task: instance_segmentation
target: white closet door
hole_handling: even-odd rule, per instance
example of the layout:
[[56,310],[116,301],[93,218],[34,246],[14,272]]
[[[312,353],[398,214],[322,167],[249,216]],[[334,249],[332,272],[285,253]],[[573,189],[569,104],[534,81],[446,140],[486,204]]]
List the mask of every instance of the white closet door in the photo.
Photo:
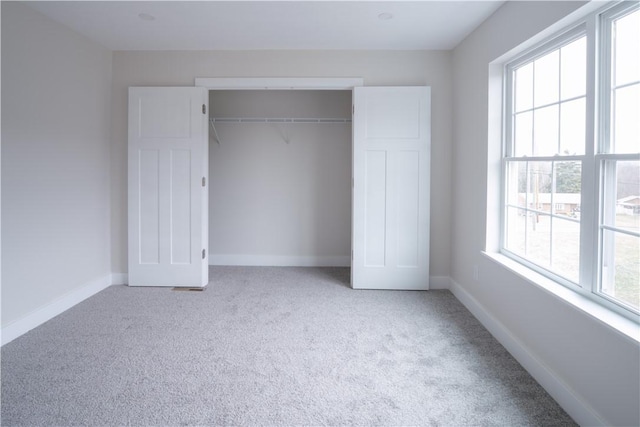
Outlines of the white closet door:
[[353,165],[354,187],[353,192],[352,287],[362,289],[386,289],[427,290],[429,285],[429,225],[430,169],[430,87],[355,87],[354,92],[353,142]]
[[206,181],[208,177],[208,90],[200,87],[130,87],[129,92],[129,116],[128,180],[129,286],[175,286],[204,287],[208,282],[208,233],[207,226],[208,210]]

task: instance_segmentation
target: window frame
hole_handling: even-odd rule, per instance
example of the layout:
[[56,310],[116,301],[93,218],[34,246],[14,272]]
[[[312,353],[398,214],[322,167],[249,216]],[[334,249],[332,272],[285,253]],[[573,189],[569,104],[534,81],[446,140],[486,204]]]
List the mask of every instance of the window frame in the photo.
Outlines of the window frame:
[[[597,244],[593,248],[597,250],[595,267],[597,267],[593,293],[604,300],[607,305],[611,304],[618,309],[622,307],[638,316],[640,311],[603,292],[603,264],[605,244],[605,230],[631,235],[640,239],[640,234],[605,224],[607,214],[606,209],[608,205],[604,201],[611,193],[611,189],[607,189],[607,184],[613,185],[616,169],[609,166],[612,162],[629,161],[640,161],[640,153],[612,153],[612,120],[613,116],[612,95],[614,88],[620,88],[615,85],[612,74],[613,64],[613,45],[612,34],[613,22],[617,19],[640,10],[640,5],[635,2],[622,2],[600,11],[597,15],[598,35],[598,50],[600,57],[597,65],[598,75],[598,90],[597,94],[599,101],[597,112],[599,127],[596,149],[594,155],[598,195]],[[621,85],[627,87],[638,82]],[[615,202],[612,207],[615,211]]]
[[[640,310],[601,292],[602,286],[603,239],[604,199],[604,166],[608,161],[631,160],[640,160],[640,153],[626,154],[612,154],[608,152],[610,145],[611,109],[611,64],[612,58],[611,29],[613,20],[639,9],[637,2],[615,2],[607,5],[568,26],[511,58],[503,65],[502,100],[502,140],[500,160],[500,216],[499,253],[537,273],[576,292],[601,305],[638,323],[640,319]],[[509,164],[522,161],[541,161],[548,162],[579,161],[581,165],[579,279],[576,283],[506,248],[507,244]],[[582,37],[586,37],[585,145],[583,155],[566,155],[536,156],[533,151],[530,156],[515,156],[514,132],[515,102],[515,70]],[[567,102],[559,97],[557,105]],[[548,214],[552,219],[555,215],[552,209]],[[530,210],[528,204],[524,209],[526,215]]]

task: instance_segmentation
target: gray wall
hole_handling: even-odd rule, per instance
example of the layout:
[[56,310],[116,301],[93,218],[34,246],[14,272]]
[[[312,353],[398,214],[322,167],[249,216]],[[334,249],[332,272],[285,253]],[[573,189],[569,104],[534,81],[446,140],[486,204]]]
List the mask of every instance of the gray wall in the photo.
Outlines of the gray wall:
[[112,268],[115,273],[127,273],[127,229],[126,225],[127,209],[126,200],[127,86],[179,85],[192,86],[196,77],[363,77],[366,85],[428,85],[432,87],[432,170],[431,257],[431,276],[449,276],[450,254],[451,146],[451,72],[450,53],[438,51],[188,51],[184,52],[114,52],[112,106]]
[[111,52],[43,16],[20,3],[2,2],[2,323],[3,327],[90,283],[97,281],[110,282],[110,149]]
[[[275,125],[262,123],[217,123],[216,130],[221,142],[213,142],[213,131],[210,136],[209,259],[211,264],[337,265],[350,265],[351,179],[351,123],[333,124],[304,123]],[[210,91],[210,117],[297,118],[351,118],[351,91],[224,91]]]
[[[492,154],[500,153],[500,137],[488,139],[489,63],[512,49],[581,6],[582,2],[507,2],[453,51],[454,122],[452,238],[452,279],[484,308],[485,313],[504,328],[506,334],[520,343],[525,352],[552,376],[607,425],[636,425],[640,423],[638,408],[640,397],[640,357],[638,343],[561,300],[481,254],[485,248],[487,199],[493,203],[488,207],[490,217],[494,216],[499,208],[494,205],[496,190],[487,186],[488,161],[492,172],[497,160],[488,156],[490,146]],[[473,278],[473,266],[479,267],[479,280]],[[491,228],[488,233],[490,238],[499,229]]]

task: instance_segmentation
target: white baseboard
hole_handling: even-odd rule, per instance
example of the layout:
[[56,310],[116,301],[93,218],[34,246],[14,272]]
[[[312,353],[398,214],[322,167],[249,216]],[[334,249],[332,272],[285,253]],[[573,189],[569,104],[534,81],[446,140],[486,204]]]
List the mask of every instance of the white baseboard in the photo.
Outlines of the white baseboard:
[[209,265],[249,266],[285,266],[308,267],[349,267],[351,263],[350,256],[289,256],[267,255],[225,255],[209,254]]
[[128,284],[128,274],[126,273],[112,273],[111,276],[111,284],[114,285],[124,285]]
[[566,384],[547,366],[541,361],[515,336],[481,304],[459,284],[451,279],[451,285],[450,290],[454,295],[482,324],[509,352],[579,425],[585,426],[608,425],[598,416],[596,411],[587,403],[570,387]]
[[446,290],[450,289],[451,285],[451,279],[447,276],[430,276],[429,281],[429,290]]
[[88,298],[112,285],[111,275],[106,275],[102,277],[89,282],[77,289],[47,304],[2,328],[1,335],[1,345],[3,346],[8,343],[65,311]]

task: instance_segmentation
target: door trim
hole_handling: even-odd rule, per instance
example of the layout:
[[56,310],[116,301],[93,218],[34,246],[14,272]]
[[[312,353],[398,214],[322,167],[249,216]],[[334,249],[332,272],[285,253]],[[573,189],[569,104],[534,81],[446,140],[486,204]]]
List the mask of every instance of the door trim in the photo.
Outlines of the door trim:
[[344,77],[310,78],[274,77],[255,77],[245,78],[219,77],[217,78],[195,78],[195,86],[204,87],[210,90],[351,90],[355,87],[364,86],[364,79],[360,77]]
[[[210,91],[213,90],[347,90],[353,92],[354,88],[364,86],[364,79],[361,77],[333,77],[321,78],[271,77],[251,77],[247,78],[239,77],[216,77],[214,78],[196,77],[194,85],[198,87],[204,87]],[[352,267],[353,239],[351,236],[351,256],[347,256],[347,266]],[[352,210],[351,217],[352,228],[353,226],[353,190],[352,188],[351,201]],[[209,255],[209,265],[215,265],[212,262],[212,255]],[[353,181],[353,164],[352,162],[351,171],[352,183]],[[345,261],[341,256],[341,265]],[[353,135],[351,145],[353,151]]]

